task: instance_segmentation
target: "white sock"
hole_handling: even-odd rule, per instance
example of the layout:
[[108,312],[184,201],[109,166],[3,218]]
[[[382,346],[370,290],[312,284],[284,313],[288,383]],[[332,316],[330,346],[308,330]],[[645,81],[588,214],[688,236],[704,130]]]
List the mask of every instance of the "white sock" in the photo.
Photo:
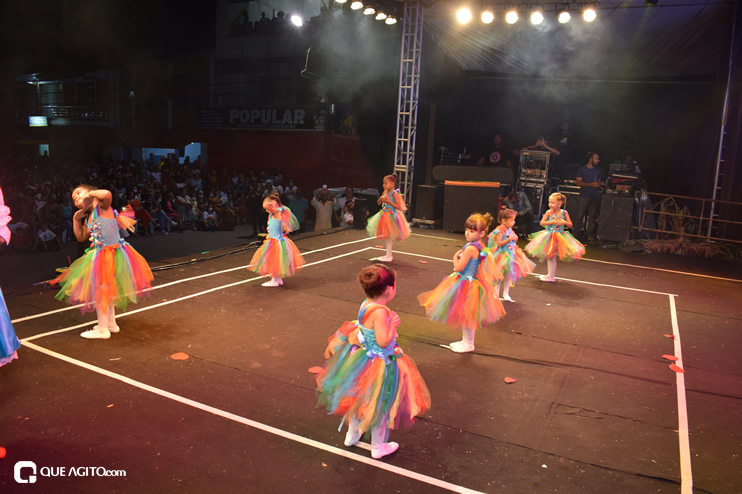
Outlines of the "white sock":
[[506,300],[511,300],[509,295],[509,291],[511,286],[511,276],[508,275],[504,280],[503,283],[503,294],[502,298]]
[[107,327],[110,328],[116,328],[115,312],[115,307],[116,306],[111,303],[109,306],[107,323],[108,323]]
[[372,430],[372,458],[378,459],[391,453],[397,450],[399,446],[396,442],[386,442],[387,436],[387,427],[385,423],[379,425]]
[[109,309],[103,310],[96,304],[96,310],[98,321],[98,331],[103,332],[108,330],[108,317]]
[[463,344],[467,346],[474,346],[475,330],[473,329],[464,329],[463,331],[462,329],[463,340]]
[[351,418],[348,425],[348,430],[346,434],[344,444],[349,447],[355,445],[360,439],[362,435],[362,432],[358,430],[360,424],[360,420],[355,418]]
[[547,277],[548,279],[553,280],[555,279],[556,267],[557,261],[556,257],[551,258],[547,259],[547,270],[548,268]]
[[392,257],[393,241],[391,238],[390,239],[386,239],[386,256],[384,257],[390,258]]

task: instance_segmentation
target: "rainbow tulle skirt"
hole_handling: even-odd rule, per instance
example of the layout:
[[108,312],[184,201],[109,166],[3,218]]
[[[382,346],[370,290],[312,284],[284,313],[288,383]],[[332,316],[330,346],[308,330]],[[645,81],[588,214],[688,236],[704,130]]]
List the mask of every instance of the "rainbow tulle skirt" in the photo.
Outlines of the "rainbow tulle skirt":
[[5,302],[1,289],[0,292],[0,367],[17,358],[16,352],[20,346],[20,343],[14,331]]
[[153,275],[145,259],[129,244],[124,242],[119,244],[104,247],[99,250],[91,247],[54,281],[60,283],[60,290],[55,298],[65,300],[71,304],[84,304],[81,308],[82,312],[92,311],[97,307],[102,311],[106,312],[111,304],[124,311],[129,302],[136,303],[141,297],[150,293]]
[[536,258],[540,261],[556,257],[561,261],[569,261],[581,259],[585,252],[584,246],[569,232],[563,232],[542,230],[542,231],[532,234],[529,242],[524,249],[526,253]]
[[399,348],[394,360],[387,363],[381,357],[369,357],[364,349],[353,343],[357,327],[354,322],[346,322],[330,339],[330,344],[326,352],[327,359],[322,370],[316,377],[318,396],[318,406],[326,407],[328,413],[343,416],[343,422],[348,423],[350,419],[360,420],[359,431],[370,431],[378,425],[385,424],[391,429],[397,429],[401,426],[410,427],[414,422],[414,418],[429,409],[431,404],[429,391],[413,360],[402,353]]
[[523,250],[516,246],[514,249],[499,249],[495,256],[495,263],[499,266],[504,277],[509,277],[511,282],[515,282],[527,276],[532,273],[535,267],[535,263],[531,261],[523,251]]
[[288,238],[284,238],[280,240],[268,237],[261,246],[255,253],[248,268],[258,274],[284,278],[295,274],[306,263],[297,246]]
[[378,237],[386,239],[391,239],[395,241],[402,241],[410,236],[411,232],[410,227],[402,211],[397,210],[394,212],[381,210],[368,219],[366,231],[370,237]]
[[494,288],[491,282],[482,282],[476,277],[469,279],[455,272],[443,280],[434,290],[418,295],[419,304],[425,308],[427,317],[433,321],[441,322],[451,327],[459,329],[481,329],[485,324],[495,322],[507,314],[502,303],[494,292]]

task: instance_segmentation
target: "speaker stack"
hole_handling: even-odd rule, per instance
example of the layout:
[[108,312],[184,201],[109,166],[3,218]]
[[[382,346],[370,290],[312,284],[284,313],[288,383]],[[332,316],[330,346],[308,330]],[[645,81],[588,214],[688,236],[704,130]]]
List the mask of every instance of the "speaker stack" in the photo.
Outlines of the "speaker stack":
[[634,197],[625,197],[614,194],[604,193],[601,199],[601,207],[598,226],[598,235],[601,240],[605,240],[619,242],[625,242],[630,239],[634,202]]
[[464,232],[466,219],[473,213],[478,212],[483,213],[488,212],[496,217],[498,213],[500,191],[499,182],[477,182],[445,181],[445,193],[443,227],[446,231],[457,232]]

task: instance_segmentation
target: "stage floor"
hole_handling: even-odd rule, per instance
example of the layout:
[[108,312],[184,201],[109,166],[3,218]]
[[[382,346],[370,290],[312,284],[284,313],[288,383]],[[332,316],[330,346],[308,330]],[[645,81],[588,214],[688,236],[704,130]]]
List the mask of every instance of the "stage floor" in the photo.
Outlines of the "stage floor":
[[[0,465],[1,492],[208,492],[447,492],[680,492],[739,492],[742,488],[742,371],[737,359],[742,351],[742,278],[738,266],[697,259],[629,254],[613,250],[589,249],[585,260],[558,264],[557,283],[543,283],[533,275],[510,290],[515,303],[504,302],[508,316],[476,333],[476,353],[458,355],[441,346],[460,338],[460,333],[426,319],[415,296],[436,286],[452,269],[451,256],[465,243],[463,235],[421,229],[395,247],[393,266],[398,272],[397,296],[389,306],[401,316],[398,343],[416,362],[431,391],[432,407],[410,430],[392,431],[390,439],[400,443],[399,451],[381,460],[372,460],[368,446],[345,448],[339,419],[316,407],[314,376],[307,369],[322,364],[327,339],[343,321],[353,319],[364,296],[355,278],[361,268],[383,253],[380,240],[366,238],[365,231],[345,230],[329,234],[294,237],[308,266],[278,289],[259,286],[264,279],[245,269],[255,249],[224,249],[232,254],[156,272],[153,294],[117,317],[121,332],[108,340],[86,341],[78,334],[94,325],[94,318],[55,300],[53,290],[13,295],[6,300],[21,346],[18,360],[0,369],[0,445],[8,450]],[[13,478],[17,461],[33,461],[38,468],[36,484],[22,487]],[[116,476],[70,475],[70,468],[93,467],[118,471]],[[674,372],[662,355],[675,355],[684,374]],[[179,351],[189,355],[185,361],[170,358]]]

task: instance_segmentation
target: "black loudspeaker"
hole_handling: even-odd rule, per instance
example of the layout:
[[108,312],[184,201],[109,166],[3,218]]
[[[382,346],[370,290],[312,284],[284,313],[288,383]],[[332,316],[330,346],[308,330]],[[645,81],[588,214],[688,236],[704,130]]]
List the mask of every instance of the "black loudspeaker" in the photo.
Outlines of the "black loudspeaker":
[[496,218],[498,211],[500,188],[497,182],[456,182],[452,183],[446,182],[445,189],[444,214],[443,229],[452,232],[464,232],[466,219],[474,212],[489,213]]
[[421,185],[417,187],[417,193],[415,201],[415,218],[420,219],[437,221],[443,218],[444,196],[444,185]]
[[363,198],[356,198],[354,203],[353,214],[353,229],[365,229],[367,224],[366,213],[368,210],[367,199]]
[[634,201],[634,197],[622,197],[615,194],[610,194],[604,193],[601,200],[601,207],[598,226],[598,235],[601,240],[605,240],[619,242],[624,242],[630,239]]
[[[579,197],[580,197],[578,192],[568,192],[560,191],[565,196],[566,200],[564,209],[566,209],[573,223],[576,222],[578,214],[579,208]],[[548,208],[548,198],[546,198],[545,207]],[[576,225],[574,225],[572,230],[574,231],[576,229]],[[542,220],[539,216],[538,221]]]

